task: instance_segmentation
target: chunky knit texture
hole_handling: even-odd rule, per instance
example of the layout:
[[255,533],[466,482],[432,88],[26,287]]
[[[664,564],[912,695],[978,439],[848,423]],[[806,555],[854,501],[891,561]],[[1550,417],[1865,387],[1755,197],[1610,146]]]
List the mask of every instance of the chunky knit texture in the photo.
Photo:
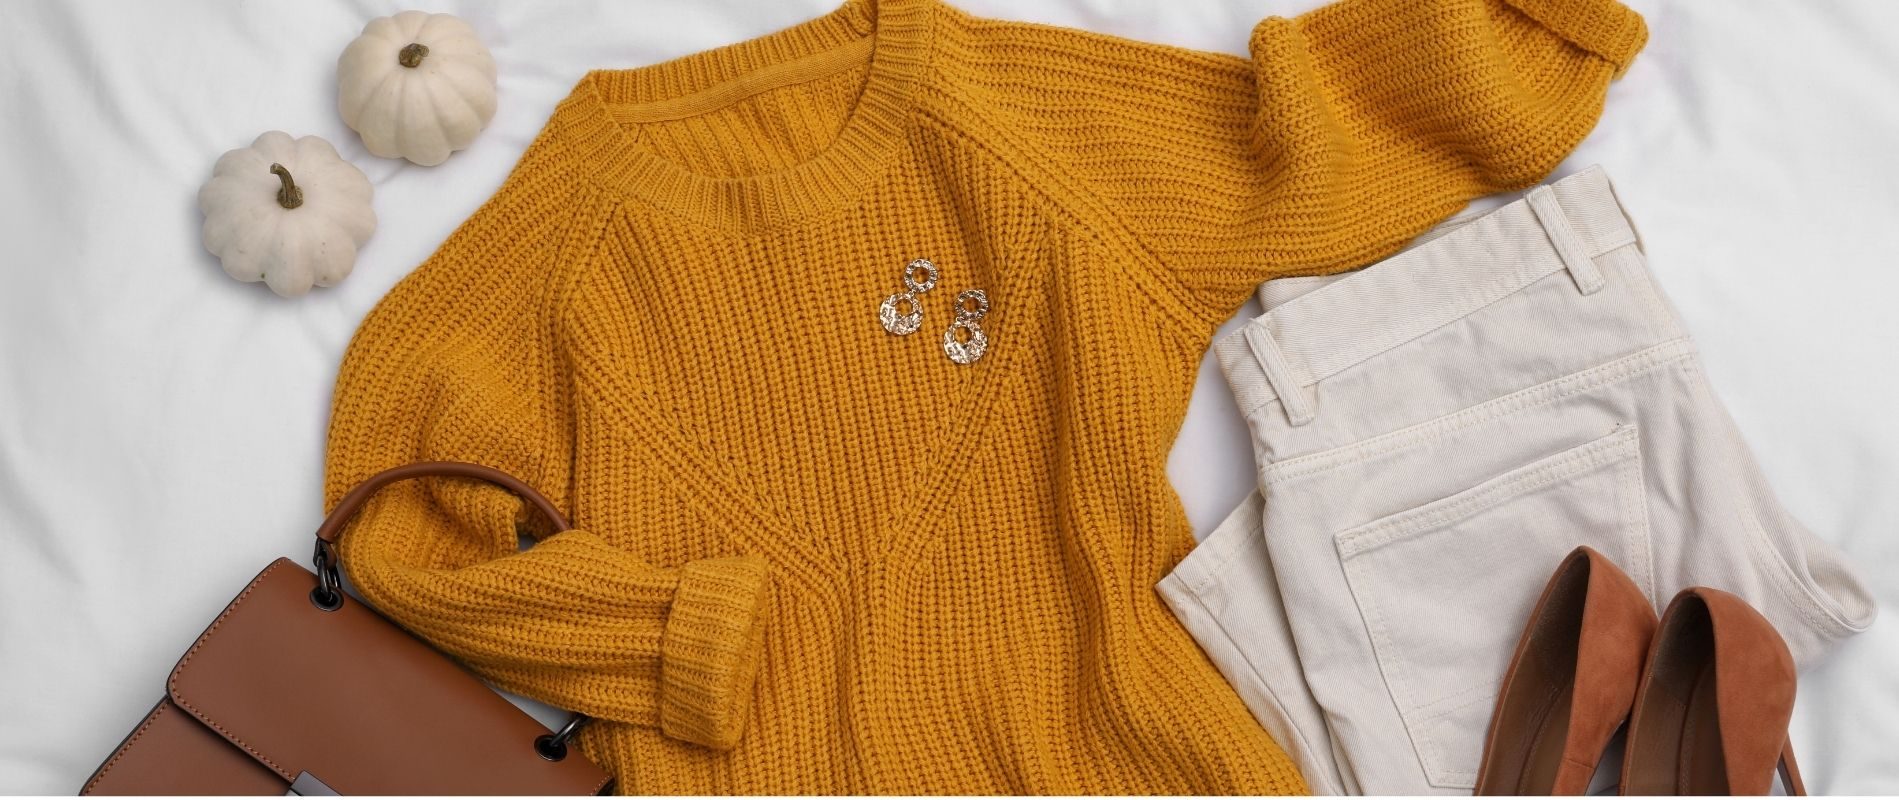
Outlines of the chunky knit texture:
[[[419,459],[463,459],[511,470],[558,500],[578,529],[550,537],[504,492],[463,482],[432,480],[387,490],[344,537],[344,560],[362,594],[389,615],[507,689],[597,717],[579,744],[630,792],[1300,792],[1301,779],[1152,591],[1194,541],[1164,467],[1211,333],[1263,279],[1343,270],[1382,257],[1474,196],[1528,185],[1545,175],[1594,125],[1607,87],[1643,44],[1642,20],[1610,0],[1347,0],[1295,19],[1265,19],[1251,35],[1251,60],[968,16],[931,0],[855,0],[832,14],[775,35],[640,70],[595,72],[580,82],[497,194],[371,313],[346,356],[335,395],[326,487],[331,502],[375,470]],[[887,336],[875,310],[918,256],[943,269],[918,336]],[[957,290],[986,289],[990,353],[970,367],[950,363],[939,347]],[[517,555],[517,521],[541,541]]]

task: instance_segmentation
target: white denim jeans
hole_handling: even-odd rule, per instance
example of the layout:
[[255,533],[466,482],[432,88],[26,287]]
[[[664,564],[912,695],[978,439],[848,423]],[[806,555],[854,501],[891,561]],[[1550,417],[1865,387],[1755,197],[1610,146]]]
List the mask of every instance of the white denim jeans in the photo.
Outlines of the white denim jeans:
[[1659,607],[1684,586],[1712,586],[1743,596],[1775,624],[1803,668],[1816,662],[1835,640],[1867,628],[1876,613],[1871,596],[1841,557],[1782,510],[1703,376],[1689,338],[1649,274],[1638,239],[1602,171],[1591,168],[1478,218],[1445,226],[1413,248],[1356,274],[1270,282],[1260,292],[1268,311],[1214,346],[1252,433],[1261,490],[1190,554],[1157,589],[1260,719],[1300,765],[1315,792],[1381,794],[1465,793],[1472,787],[1500,679],[1540,589],[1565,553],[1585,543],[1614,559]]

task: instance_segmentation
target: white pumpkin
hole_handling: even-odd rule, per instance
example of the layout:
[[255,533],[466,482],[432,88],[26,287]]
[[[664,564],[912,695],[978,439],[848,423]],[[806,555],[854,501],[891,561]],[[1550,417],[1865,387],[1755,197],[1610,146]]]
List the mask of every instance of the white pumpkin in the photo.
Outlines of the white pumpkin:
[[232,150],[220,157],[197,197],[204,219],[202,234],[204,246],[220,259],[227,274],[246,282],[264,281],[275,293],[288,297],[304,294],[313,286],[332,286],[351,273],[358,249],[376,230],[371,184],[362,171],[343,159],[327,141],[314,135],[297,139],[277,130],[261,134],[249,147]]
[[345,123],[358,132],[370,152],[380,157],[401,157],[428,167],[445,161],[452,152],[467,147],[492,118],[496,109],[496,71],[493,59],[469,25],[452,15],[406,11],[369,21],[360,36],[349,44],[338,60],[338,108]]

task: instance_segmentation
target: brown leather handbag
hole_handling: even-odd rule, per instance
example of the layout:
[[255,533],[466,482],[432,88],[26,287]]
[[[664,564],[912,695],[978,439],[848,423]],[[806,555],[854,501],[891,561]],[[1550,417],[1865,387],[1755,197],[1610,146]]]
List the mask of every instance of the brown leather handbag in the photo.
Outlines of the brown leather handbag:
[[550,732],[471,673],[343,591],[335,543],[345,525],[374,492],[395,481],[424,476],[468,478],[496,483],[522,496],[560,532],[571,527],[549,501],[526,484],[491,468],[459,462],[422,462],[378,473],[348,493],[318,529],[313,574],[285,558],[272,562],[224,610],[171,670],[164,697],[86,783],[80,794],[120,795],[409,794],[599,794],[611,778],[567,745],[585,719],[576,715],[558,732]]

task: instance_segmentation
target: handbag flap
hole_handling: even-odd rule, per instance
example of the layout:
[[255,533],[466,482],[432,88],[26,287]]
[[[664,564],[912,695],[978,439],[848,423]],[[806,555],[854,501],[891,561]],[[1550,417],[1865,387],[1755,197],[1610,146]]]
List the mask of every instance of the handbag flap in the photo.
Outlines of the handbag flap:
[[320,610],[309,597],[318,577],[287,559],[278,559],[260,573],[204,632],[173,669],[166,688],[171,701],[287,781],[312,778],[341,794],[596,794],[609,777],[575,752],[555,762],[539,756],[534,740],[550,731],[464,669],[351,596],[335,611]]
[[87,782],[78,794],[115,796],[178,795],[275,795],[284,793],[287,782],[270,769],[250,757],[170,701],[163,697]]

